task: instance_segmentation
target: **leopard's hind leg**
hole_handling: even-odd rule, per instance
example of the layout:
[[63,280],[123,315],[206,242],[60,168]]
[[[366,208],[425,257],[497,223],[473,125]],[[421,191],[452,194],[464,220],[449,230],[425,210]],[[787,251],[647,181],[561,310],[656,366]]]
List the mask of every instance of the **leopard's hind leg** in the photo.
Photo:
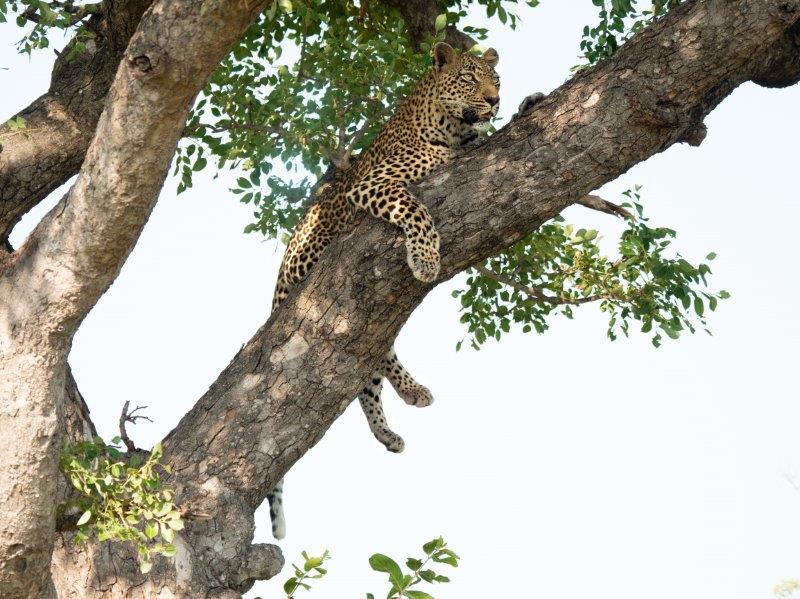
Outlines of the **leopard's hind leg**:
[[364,386],[358,397],[371,430],[376,438],[390,451],[398,453],[404,449],[404,440],[389,428],[382,404],[381,392],[384,378],[388,379],[399,395],[406,403],[419,407],[429,406],[433,401],[433,397],[428,389],[416,381],[400,362],[392,348],[381,361],[380,369],[373,372],[369,381]]
[[364,386],[358,397],[363,411],[369,424],[370,429],[378,441],[382,443],[388,451],[396,453],[402,452],[404,448],[404,442],[402,438],[391,430],[388,426],[382,404],[381,395],[383,380],[383,375],[381,371],[377,370],[372,373],[370,380]]

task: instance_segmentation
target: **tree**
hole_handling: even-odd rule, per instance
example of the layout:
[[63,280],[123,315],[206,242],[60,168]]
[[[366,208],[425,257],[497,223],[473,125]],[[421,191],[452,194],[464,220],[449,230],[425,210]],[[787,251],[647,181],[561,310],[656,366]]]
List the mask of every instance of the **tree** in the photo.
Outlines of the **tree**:
[[[215,86],[252,75],[238,66],[266,47],[265,60],[275,57],[273,41],[298,30],[301,45],[314,21],[297,6],[301,20],[291,20],[290,3],[153,2],[81,7],[61,2],[8,5],[35,28],[22,44],[45,45],[47,26],[79,27],[69,48],[57,58],[50,91],[0,129],[0,193],[4,239],[18,218],[76,172],[77,181],[21,248],[3,250],[0,283],[2,330],[2,462],[0,481],[7,517],[0,543],[0,588],[4,596],[86,596],[101,593],[83,585],[94,576],[116,575],[112,595],[137,586],[188,596],[236,596],[256,580],[273,576],[283,562],[273,545],[252,545],[253,513],[273,484],[320,438],[343,409],[430,287],[410,280],[401,254],[374,254],[371,248],[388,245],[394,233],[380,223],[362,222],[358,234],[336,243],[300,289],[266,322],[163,443],[164,462],[176,468],[169,477],[187,524],[175,543],[176,559],[158,561],[148,574],[141,574],[130,545],[95,544],[78,553],[70,544],[70,534],[57,536],[56,507],[68,489],[57,473],[62,439],[80,440],[92,426],[65,359],[80,322],[115,278],[149,216],[181,138],[186,138],[175,164],[183,172],[204,168],[207,154],[226,162],[245,157],[298,159],[311,173],[322,173],[321,155],[336,168],[346,167],[351,153],[367,140],[391,102],[391,93],[358,112],[337,113],[335,88],[289,89],[286,98],[322,92],[327,128],[309,141],[296,135],[313,124],[276,132],[248,97],[236,97],[236,115],[214,115]],[[417,187],[442,232],[442,280],[516,245],[570,204],[580,201],[611,211],[617,208],[586,197],[594,189],[675,142],[702,143],[704,117],[738,85],[749,80],[765,86],[789,86],[800,80],[800,3],[784,0],[692,1],[678,4],[646,25],[617,50],[617,21],[632,5],[617,1],[587,36],[586,59],[597,64],[584,68],[539,105]],[[364,15],[391,30],[395,9],[404,15],[409,39],[389,54],[402,57],[437,32],[464,48],[469,42],[454,28],[436,21],[440,6],[421,1],[376,3],[375,12]],[[291,178],[272,180],[270,200],[250,196],[262,212],[255,228],[275,235],[292,226],[304,185]],[[318,3],[320,12],[342,18],[330,20],[328,47],[335,48],[353,22],[341,3]],[[386,60],[394,95],[417,73],[421,63]],[[203,87],[212,122],[203,120],[205,106],[192,104]],[[510,18],[499,2],[482,2],[503,21]],[[279,88],[289,81],[280,72],[270,84]],[[446,3],[455,21],[461,2]],[[238,132],[266,134],[269,144]],[[256,182],[241,182],[243,196]],[[302,113],[302,103],[282,108]],[[340,136],[340,118],[350,119]],[[255,452],[252,439],[264,440]]]

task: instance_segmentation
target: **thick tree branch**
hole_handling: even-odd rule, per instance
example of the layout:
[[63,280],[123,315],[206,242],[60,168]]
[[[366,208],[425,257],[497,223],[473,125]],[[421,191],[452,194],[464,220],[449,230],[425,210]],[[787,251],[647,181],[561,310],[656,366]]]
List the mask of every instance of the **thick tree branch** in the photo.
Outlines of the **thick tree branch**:
[[213,70],[263,8],[264,2],[232,2],[225,0],[158,0],[143,17],[125,52],[77,180],[63,200],[40,223],[25,244],[0,271],[0,296],[8,301],[0,309],[0,398],[0,428],[7,431],[25,430],[25,434],[0,438],[0,451],[9,467],[0,474],[4,524],[0,537],[0,597],[50,597],[55,593],[48,566],[53,548],[58,455],[63,423],[66,359],[76,327],[115,278],[145,224],[162,185],[191,104]]
[[[8,125],[0,125],[0,242],[5,242],[12,228],[24,214],[55,189],[77,173],[93,135],[121,57],[141,17],[151,0],[123,0],[119,2],[106,2],[100,5],[105,13],[92,16],[89,21],[92,30],[97,32],[96,38],[88,43],[86,51],[69,60],[69,46],[55,61],[49,91],[16,115],[25,119],[27,127],[13,136],[8,135]],[[91,10],[80,6],[78,12]],[[98,5],[90,5],[92,13]]]

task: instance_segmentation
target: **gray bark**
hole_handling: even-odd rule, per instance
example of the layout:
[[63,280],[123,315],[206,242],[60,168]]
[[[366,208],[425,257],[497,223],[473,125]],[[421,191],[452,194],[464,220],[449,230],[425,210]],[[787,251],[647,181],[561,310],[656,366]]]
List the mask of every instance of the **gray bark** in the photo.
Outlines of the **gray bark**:
[[[367,218],[354,235],[333,244],[305,282],[272,315],[165,440],[165,458],[175,468],[171,481],[182,507],[213,516],[209,521],[190,521],[178,540],[175,564],[163,559],[146,578],[139,573],[128,547],[110,543],[81,552],[69,544],[69,535],[56,538],[51,577],[60,597],[237,597],[257,579],[272,577],[283,561],[273,546],[252,544],[253,512],[277,480],[320,439],[349,403],[412,311],[431,288],[410,277],[395,229]],[[15,441],[0,440],[0,461],[10,469],[0,475],[4,522],[13,523],[0,536],[0,595],[11,598],[45,593],[51,580],[47,566],[53,544],[56,451],[64,413],[65,357],[75,328],[116,275],[147,218],[165,174],[189,104],[210,71],[255,13],[241,4],[203,3],[203,11],[187,1],[160,1],[145,15],[122,63],[76,185],[0,272],[0,297],[9,300],[0,309],[0,387],[0,425]],[[773,86],[790,85],[800,78],[800,0],[696,0],[685,3],[626,44],[613,58],[576,75],[532,110],[468,153],[431,175],[414,190],[430,209],[442,235],[442,280],[504,249],[598,187],[676,142],[701,143],[705,132],[703,118],[739,84],[751,80]]]

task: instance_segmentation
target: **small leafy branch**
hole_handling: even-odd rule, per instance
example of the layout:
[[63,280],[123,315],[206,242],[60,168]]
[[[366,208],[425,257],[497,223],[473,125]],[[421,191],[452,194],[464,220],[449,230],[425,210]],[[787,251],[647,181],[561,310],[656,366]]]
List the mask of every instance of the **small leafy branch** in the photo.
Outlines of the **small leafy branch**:
[[[430,593],[411,588],[424,583],[447,583],[451,579],[434,571],[433,564],[446,564],[454,568],[458,566],[459,556],[449,548],[441,536],[423,545],[423,556],[419,558],[409,557],[406,561],[407,573],[391,558],[378,552],[369,558],[369,564],[374,571],[388,574],[390,586],[386,599],[435,599]],[[311,590],[309,580],[322,578],[328,571],[321,566],[331,557],[326,549],[322,556],[312,558],[306,551],[301,552],[304,562],[302,569],[293,563],[294,575],[285,581],[283,588],[287,599],[294,599],[298,589]],[[367,592],[366,599],[375,599],[375,595]]]
[[[459,556],[448,547],[441,536],[429,542],[424,544],[422,549],[424,554],[423,558],[407,558],[406,566],[410,572],[404,573],[398,564],[387,556],[377,553],[370,557],[369,563],[373,570],[389,574],[389,581],[391,586],[386,599],[398,598],[417,599],[434,599],[431,595],[423,591],[411,588],[423,582],[430,583],[448,583],[450,578],[436,573],[430,566],[431,562],[441,564],[446,564],[453,567],[458,567]],[[374,599],[374,595],[368,592],[367,599]]]
[[129,541],[135,545],[141,570],[144,574],[152,568],[152,560],[155,555],[174,556],[176,552],[173,543],[175,532],[184,528],[180,513],[173,502],[173,492],[162,485],[160,473],[170,473],[170,466],[159,463],[162,456],[161,444],[156,444],[147,456],[138,451],[128,455],[119,450],[120,437],[113,438],[111,446],[97,436],[91,441],[77,443],[64,448],[60,460],[60,467],[78,493],[78,497],[59,506],[59,521],[69,520],[71,514],[80,514],[73,527],[76,531],[74,538],[76,544],[85,544],[92,538],[100,542],[108,540]]
[[[597,230],[577,229],[557,218],[502,253],[469,271],[465,287],[452,293],[461,303],[461,322],[467,326],[470,345],[476,350],[490,339],[499,340],[503,333],[509,333],[513,324],[520,326],[523,332],[545,333],[550,315],[561,314],[572,319],[574,307],[595,301],[609,317],[607,335],[613,341],[621,334],[628,337],[631,321],[639,321],[641,331],[652,335],[652,344],[659,347],[664,336],[676,340],[683,331],[695,332],[698,326],[707,331],[706,312],[715,310],[720,300],[730,297],[726,291],[713,292],[704,290],[711,268],[705,263],[694,265],[679,255],[668,252],[677,232],[669,228],[648,226],[642,207],[638,188],[624,192],[629,202],[622,205],[636,212],[637,217],[629,216],[629,225],[620,237],[618,245],[619,258],[609,259],[601,252]],[[712,252],[705,257],[710,262],[717,256]],[[463,340],[456,345],[460,350]]]
[[294,575],[288,579],[284,584],[284,590],[288,599],[295,599],[295,594],[298,589],[310,590],[311,587],[307,580],[320,579],[328,572],[321,565],[331,557],[326,549],[322,556],[316,557],[310,557],[305,550],[301,553],[304,560],[303,568],[301,569],[293,563]]

